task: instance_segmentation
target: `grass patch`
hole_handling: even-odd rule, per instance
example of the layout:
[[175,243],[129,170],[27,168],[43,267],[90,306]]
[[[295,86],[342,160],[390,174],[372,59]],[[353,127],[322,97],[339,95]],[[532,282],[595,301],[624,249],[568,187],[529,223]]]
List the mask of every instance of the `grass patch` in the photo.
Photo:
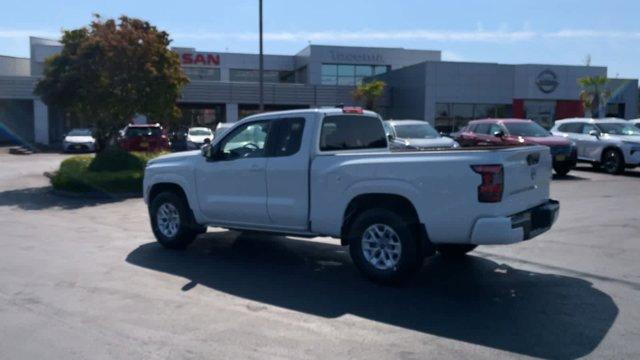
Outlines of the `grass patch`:
[[79,193],[86,193],[93,192],[109,194],[118,194],[129,193],[142,194],[142,182],[147,161],[163,153],[130,153],[120,149],[108,149],[98,154],[94,157],[85,155],[70,157],[62,162],[59,169],[51,178],[51,183],[54,189]]

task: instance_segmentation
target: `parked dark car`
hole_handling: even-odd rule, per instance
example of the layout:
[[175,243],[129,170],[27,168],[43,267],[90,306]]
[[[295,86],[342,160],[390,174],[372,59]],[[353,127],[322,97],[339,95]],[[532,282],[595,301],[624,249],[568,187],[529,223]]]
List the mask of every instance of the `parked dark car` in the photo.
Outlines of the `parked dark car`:
[[558,175],[564,176],[576,165],[577,157],[576,146],[572,141],[564,137],[554,136],[547,130],[532,120],[520,119],[483,119],[469,122],[468,126],[457,135],[456,139],[461,146],[515,146],[535,144],[549,146],[551,149],[551,154],[553,158],[553,168]]
[[128,151],[142,151],[146,152],[169,151],[170,149],[170,142],[163,129],[159,124],[133,124],[128,126],[124,129],[124,133],[119,142],[120,147]]

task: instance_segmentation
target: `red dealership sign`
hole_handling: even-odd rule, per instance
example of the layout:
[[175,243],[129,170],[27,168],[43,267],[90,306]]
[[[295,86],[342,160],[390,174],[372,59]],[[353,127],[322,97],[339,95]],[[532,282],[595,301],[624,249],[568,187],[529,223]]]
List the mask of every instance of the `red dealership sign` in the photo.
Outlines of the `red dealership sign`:
[[220,63],[220,59],[219,55],[215,54],[193,53],[183,53],[180,55],[181,63],[184,65],[209,65],[218,66]]

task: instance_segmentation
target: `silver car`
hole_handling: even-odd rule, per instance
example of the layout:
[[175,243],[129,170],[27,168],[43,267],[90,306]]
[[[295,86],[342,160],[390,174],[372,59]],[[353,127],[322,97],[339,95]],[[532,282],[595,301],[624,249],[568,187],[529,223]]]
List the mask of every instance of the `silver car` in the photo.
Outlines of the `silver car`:
[[600,168],[609,174],[619,174],[624,172],[626,168],[632,168],[640,165],[640,130],[627,120],[615,118],[600,119],[580,118],[557,120],[551,131],[554,135],[564,136],[574,141],[577,147],[577,161],[590,163],[596,168]]
[[388,120],[383,123],[387,135],[391,149],[423,150],[443,148],[455,148],[460,146],[455,140],[448,137],[441,136],[428,122],[420,120]]

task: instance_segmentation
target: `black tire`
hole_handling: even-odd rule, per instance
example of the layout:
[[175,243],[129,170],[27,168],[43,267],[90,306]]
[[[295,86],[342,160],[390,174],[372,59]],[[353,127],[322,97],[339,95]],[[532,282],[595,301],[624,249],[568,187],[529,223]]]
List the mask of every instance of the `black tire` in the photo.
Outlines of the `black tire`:
[[[420,238],[418,234],[412,230],[412,221],[390,210],[379,208],[373,208],[358,214],[347,231],[347,240],[349,244],[351,258],[359,270],[371,280],[384,284],[398,284],[409,278],[417,272],[421,266],[424,258],[421,253]],[[391,229],[396,235],[395,240],[400,248],[400,254],[394,259],[388,255],[388,251],[377,252],[380,259],[384,258],[396,264],[387,269],[379,269],[367,260],[363,247],[365,231],[373,227],[373,225],[383,225]]]
[[447,258],[451,259],[460,258],[464,256],[468,253],[474,250],[478,246],[471,244],[440,244],[436,245],[436,249],[443,258]]
[[604,151],[600,165],[602,170],[609,174],[615,174],[615,175],[624,173],[625,169],[625,165],[624,158],[622,154],[619,150],[615,149],[609,149]]
[[[184,249],[193,242],[197,235],[206,232],[206,227],[199,225],[194,222],[192,213],[185,199],[181,196],[173,192],[163,192],[153,198],[149,207],[150,216],[152,229],[157,241],[165,248],[174,249]],[[165,203],[176,209],[179,221],[176,233],[170,236],[158,226],[158,211]]]
[[558,176],[565,176],[570,172],[573,167],[569,164],[563,164],[559,165],[553,166],[554,170]]

